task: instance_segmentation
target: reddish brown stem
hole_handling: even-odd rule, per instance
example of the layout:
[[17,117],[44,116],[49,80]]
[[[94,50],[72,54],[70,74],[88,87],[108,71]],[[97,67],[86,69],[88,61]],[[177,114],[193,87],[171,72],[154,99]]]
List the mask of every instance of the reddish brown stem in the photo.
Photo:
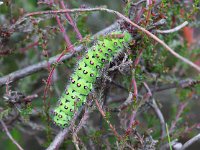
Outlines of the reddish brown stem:
[[[65,13],[65,16],[66,18],[69,22],[71,26],[73,26],[75,33],[76,31],[77,36],[80,41],[82,40],[82,36],[78,29],[76,25],[69,14],[70,13]],[[63,1],[64,0],[61,0],[60,3],[62,9],[66,9],[65,5]]]
[[119,140],[121,140],[121,137],[117,132],[113,126],[109,121],[109,120],[106,119],[106,117],[105,113],[98,102],[98,101],[95,97],[95,102],[99,111],[103,117],[109,125],[109,126],[111,129],[113,133],[117,138]]

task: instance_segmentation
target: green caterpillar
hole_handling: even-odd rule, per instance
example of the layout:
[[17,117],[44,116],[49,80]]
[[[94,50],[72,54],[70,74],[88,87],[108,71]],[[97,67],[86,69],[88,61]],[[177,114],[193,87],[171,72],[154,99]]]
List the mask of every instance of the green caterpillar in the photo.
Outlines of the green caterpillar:
[[60,98],[58,106],[55,108],[53,114],[54,114],[53,119],[54,123],[63,128],[68,127],[72,118],[74,117],[74,113],[76,109],[77,111],[81,106],[85,104],[87,96],[91,91],[98,76],[99,78],[101,74],[101,69],[104,68],[105,64],[106,64],[112,61],[114,57],[116,57],[128,44],[131,40],[132,38],[130,34],[126,31],[122,32],[123,31],[114,31],[105,37],[98,40],[97,40],[96,44],[89,49],[86,53],[84,57],[79,62],[77,67],[72,75],[71,74],[70,82],[65,91]]

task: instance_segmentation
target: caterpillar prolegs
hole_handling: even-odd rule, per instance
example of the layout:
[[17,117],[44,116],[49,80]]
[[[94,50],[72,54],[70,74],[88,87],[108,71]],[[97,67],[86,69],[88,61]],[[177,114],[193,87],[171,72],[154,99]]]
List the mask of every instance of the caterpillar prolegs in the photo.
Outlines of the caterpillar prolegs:
[[102,68],[108,63],[112,61],[114,57],[115,57],[126,47],[127,47],[132,38],[130,34],[126,31],[116,31],[112,32],[103,38],[98,39],[95,45],[88,49],[88,50],[85,55],[79,62],[73,74],[71,75],[70,82],[66,88],[65,92],[62,95],[59,101],[59,102],[58,106],[54,109],[54,114],[53,119],[54,123],[61,127],[65,128],[65,127],[69,126],[71,120],[74,116],[74,112],[76,108],[77,111],[81,106],[85,104],[87,96],[91,91],[97,78],[100,77],[101,73],[100,73]]

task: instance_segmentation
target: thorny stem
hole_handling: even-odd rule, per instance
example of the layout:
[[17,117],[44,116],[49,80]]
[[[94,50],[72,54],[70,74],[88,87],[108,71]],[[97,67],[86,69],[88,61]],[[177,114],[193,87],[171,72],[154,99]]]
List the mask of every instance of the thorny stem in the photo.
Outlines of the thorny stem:
[[100,8],[96,8],[80,9],[65,9],[59,10],[41,11],[29,13],[25,15],[24,16],[24,17],[28,17],[36,15],[49,14],[66,13],[66,12],[69,13],[85,12],[98,11],[105,11],[109,13],[115,14],[116,15],[127,22],[128,23],[142,31],[150,37],[152,38],[159,43],[164,47],[173,55],[177,58],[181,60],[189,65],[195,69],[199,72],[200,72],[200,67],[189,60],[183,57],[177,53],[172,49],[163,41],[161,40],[156,36],[144,28],[131,21],[131,20],[120,13],[116,11],[109,9],[98,7]]
[[17,146],[19,150],[23,150],[23,149],[12,136],[8,130],[8,129],[5,123],[1,120],[0,119],[1,125],[2,123],[3,128],[5,131],[7,135],[13,143]]

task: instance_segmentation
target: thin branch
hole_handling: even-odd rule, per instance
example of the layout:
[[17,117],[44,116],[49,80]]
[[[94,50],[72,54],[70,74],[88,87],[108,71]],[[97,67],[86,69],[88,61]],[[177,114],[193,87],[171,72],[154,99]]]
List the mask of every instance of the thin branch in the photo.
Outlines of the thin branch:
[[[31,65],[22,69],[16,71],[9,74],[5,76],[0,78],[0,86],[5,85],[8,80],[11,82],[15,81],[19,79],[27,76],[39,71],[48,67],[48,63],[51,64],[55,63],[58,58],[61,55],[56,55],[58,56],[51,57],[47,62],[46,60],[33,65]],[[64,56],[63,56],[61,60],[62,61],[68,59],[72,57],[72,54],[68,54]],[[76,51],[80,51],[82,47],[83,46],[78,46],[80,47],[76,47]]]
[[145,0],[141,0],[137,2],[131,4],[131,6],[137,6],[147,1]]
[[[71,17],[68,13],[65,13],[65,16],[66,18],[74,29],[75,33],[76,31],[77,36],[80,41],[82,40],[82,36],[75,23]],[[62,9],[66,9],[65,5],[63,0],[61,0],[60,2],[60,6],[61,4]]]
[[172,29],[166,30],[157,30],[154,32],[165,34],[172,33],[178,31],[187,25],[188,25],[188,21],[183,22],[181,25],[180,25]]
[[[152,98],[152,102],[153,102],[151,105],[151,106],[154,110],[156,114],[159,119],[161,126],[161,138],[164,138],[166,134],[166,126],[165,122],[164,117],[156,102],[154,98]],[[150,96],[152,96],[152,92],[149,87],[144,81],[143,83],[148,92]]]
[[121,138],[121,137],[117,132],[110,122],[110,121],[106,119],[106,114],[105,113],[98,102],[98,101],[95,97],[94,99],[96,104],[99,111],[103,117],[109,125],[111,129],[114,134],[118,139],[119,141]]
[[[135,78],[134,72],[132,72],[132,80],[131,85],[132,85],[134,90],[133,95],[133,101],[137,100],[138,95],[138,91],[137,84]],[[134,123],[136,116],[137,112],[137,108],[136,110],[133,110],[131,115],[130,120],[127,131],[131,130],[132,127]],[[140,58],[142,54],[142,50],[141,49],[137,58],[136,58],[134,63],[133,66],[135,69],[138,64],[139,64]]]
[[184,110],[188,104],[188,101],[182,104],[180,104],[180,106],[178,110],[178,112],[174,121],[172,121],[171,128],[170,126],[169,133],[170,133],[175,129],[176,125],[178,122],[180,118],[180,117],[182,114]]
[[70,128],[65,128],[65,129],[59,132],[56,136],[53,141],[50,145],[46,150],[54,150],[59,148],[59,147],[62,143],[69,132],[70,130]]
[[23,149],[12,136],[8,130],[8,129],[5,123],[1,120],[0,119],[1,125],[2,123],[3,128],[5,131],[7,135],[13,143],[17,146],[19,150],[23,150]]
[[79,142],[77,140],[77,135],[74,133],[72,136],[72,140],[75,146],[76,150],[80,150],[79,146]]
[[79,123],[74,132],[75,134],[79,134],[78,133],[81,129],[81,128],[85,126],[86,122],[89,117],[89,112],[88,108],[86,108],[84,114],[81,119]]
[[200,134],[197,135],[185,143],[180,150],[185,150],[193,144],[200,141]]
[[[31,65],[19,70],[13,72],[5,76],[1,77],[0,78],[0,87],[4,85],[9,81],[9,83],[25,77],[32,74],[42,70],[48,67],[49,64],[52,64],[56,62],[60,56],[60,54],[57,55],[52,57],[47,61],[46,60],[38,63],[36,64]],[[94,35],[94,37],[105,34],[117,28],[118,24],[116,21],[115,23],[114,23],[108,27],[100,31]],[[73,55],[74,54],[70,53],[65,55],[60,59],[60,63],[61,62],[68,59],[72,57]],[[83,47],[84,46],[80,45],[76,47],[73,49],[77,52],[81,51]]]
[[39,41],[34,41],[36,42],[32,43],[25,47],[20,49],[21,52],[24,52],[33,47],[38,45],[39,43]]
[[156,102],[154,98],[152,98],[152,100],[153,104],[151,105],[154,110],[156,114],[159,119],[161,126],[161,138],[164,138],[166,135],[166,133],[165,120],[163,115]]
[[177,53],[172,49],[163,41],[161,40],[156,36],[144,28],[131,21],[131,20],[120,13],[116,11],[110,9],[102,8],[89,8],[87,9],[68,9],[58,10],[42,11],[34,12],[26,14],[22,19],[23,21],[23,18],[32,16],[36,15],[49,14],[66,13],[72,13],[83,12],[100,11],[105,11],[109,13],[115,14],[116,15],[127,22],[128,23],[142,31],[150,37],[152,38],[159,43],[164,47],[173,55],[177,58],[181,60],[189,65],[195,69],[199,72],[200,72],[200,67],[189,60],[183,57]]
[[67,45],[67,47],[73,48],[70,50],[69,51],[73,50],[71,51],[75,51],[74,50],[70,40],[68,36],[65,32],[65,29],[61,23],[60,18],[59,20],[59,16],[56,16],[56,20],[60,29],[60,30],[63,35],[65,41]]

